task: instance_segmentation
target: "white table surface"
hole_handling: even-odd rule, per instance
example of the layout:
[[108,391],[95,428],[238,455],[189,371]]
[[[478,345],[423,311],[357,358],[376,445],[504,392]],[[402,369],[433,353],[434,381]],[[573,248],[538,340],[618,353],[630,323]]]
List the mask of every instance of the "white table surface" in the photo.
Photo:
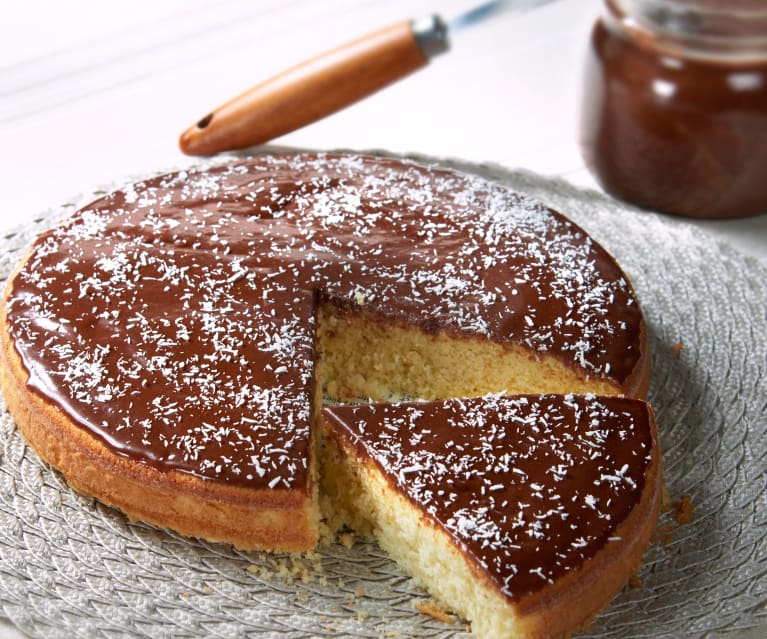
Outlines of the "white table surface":
[[[181,131],[222,102],[275,73],[314,54],[395,21],[439,12],[447,18],[470,4],[465,1],[287,0],[69,0],[64,3],[30,0],[5,4],[0,22],[0,234],[92,187],[195,161],[180,154],[176,141]],[[564,0],[523,15],[504,14],[453,39],[451,51],[434,59],[427,68],[344,111],[275,141],[278,145],[318,149],[381,149],[493,162],[565,178],[577,185],[597,188],[579,153],[577,128],[582,64],[590,27],[600,7],[597,1]],[[767,264],[767,215],[737,221],[682,221],[733,245]],[[0,624],[0,639],[19,637],[18,631]]]

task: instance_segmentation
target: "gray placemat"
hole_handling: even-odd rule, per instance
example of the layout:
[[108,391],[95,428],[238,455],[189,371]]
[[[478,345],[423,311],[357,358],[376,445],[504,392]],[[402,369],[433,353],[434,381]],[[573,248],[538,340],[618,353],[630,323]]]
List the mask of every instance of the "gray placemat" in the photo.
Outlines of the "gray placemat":
[[[679,526],[670,512],[661,519],[668,532],[651,545],[637,580],[623,590],[584,636],[609,638],[672,637],[734,637],[767,625],[767,396],[765,378],[767,347],[767,269],[755,261],[665,218],[633,209],[593,192],[579,190],[562,181],[487,165],[440,161],[530,193],[573,218],[614,254],[632,279],[647,319],[653,362],[650,398],[659,422],[666,486],[673,501],[688,495],[693,507],[689,523]],[[185,539],[147,525],[130,523],[119,513],[71,491],[59,474],[46,467],[21,439],[4,405],[0,403],[0,612],[26,633],[38,637],[303,637],[468,637],[463,623],[446,624],[415,612],[414,604],[429,598],[372,543],[332,544],[307,557],[238,552],[229,547]],[[35,235],[98,194],[92,191],[41,215],[38,219],[0,239],[0,279],[5,280]]]

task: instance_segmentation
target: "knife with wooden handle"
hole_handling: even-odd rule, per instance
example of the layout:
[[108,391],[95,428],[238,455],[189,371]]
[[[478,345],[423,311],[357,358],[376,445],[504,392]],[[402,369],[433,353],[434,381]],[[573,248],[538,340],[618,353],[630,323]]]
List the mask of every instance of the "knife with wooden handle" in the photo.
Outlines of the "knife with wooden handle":
[[179,143],[182,151],[190,155],[203,155],[260,144],[322,118],[372,93],[426,65],[431,57],[447,49],[446,26],[435,15],[428,24],[406,21],[392,25],[338,47],[283,72],[229,101],[186,130],[181,136]]
[[[233,150],[261,144],[329,115],[363,98],[426,65],[431,58],[448,49],[448,27],[438,15],[426,19],[400,22],[340,46],[294,67],[256,86],[221,106],[184,131],[179,140],[180,149],[187,155],[208,155],[227,150]],[[450,22],[451,31],[469,26],[507,7],[523,10],[535,7],[553,0],[490,0],[459,16]]]

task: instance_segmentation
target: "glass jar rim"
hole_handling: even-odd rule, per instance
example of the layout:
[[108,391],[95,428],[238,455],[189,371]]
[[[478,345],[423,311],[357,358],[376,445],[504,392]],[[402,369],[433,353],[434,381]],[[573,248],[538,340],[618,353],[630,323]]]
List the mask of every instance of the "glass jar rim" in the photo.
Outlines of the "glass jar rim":
[[727,2],[720,0],[605,0],[609,15],[620,22],[623,27],[662,41],[667,47],[676,48],[687,55],[733,58],[767,58],[767,3],[763,0],[731,0]]

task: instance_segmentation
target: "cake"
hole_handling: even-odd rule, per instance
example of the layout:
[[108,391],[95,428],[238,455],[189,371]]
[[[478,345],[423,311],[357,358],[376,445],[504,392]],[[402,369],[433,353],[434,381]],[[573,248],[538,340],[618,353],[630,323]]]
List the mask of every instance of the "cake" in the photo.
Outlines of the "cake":
[[426,402],[331,406],[323,409],[326,460],[322,463],[325,510],[336,525],[347,524],[359,533],[373,536],[384,550],[439,601],[468,620],[477,637],[561,637],[587,624],[611,599],[637,569],[656,523],[660,502],[660,470],[653,414],[644,401],[622,397],[555,395],[519,395],[512,397],[494,396]]
[[321,414],[324,397],[341,402],[414,398],[433,401],[501,393],[644,397],[650,375],[644,322],[631,284],[614,259],[581,228],[538,202],[478,177],[401,159],[339,154],[301,154],[247,158],[163,175],[121,188],[82,208],[67,221],[38,238],[8,282],[2,309],[2,387],[9,409],[29,444],[76,489],[139,519],[192,536],[253,550],[300,551],[315,547],[320,526],[319,465],[328,423]]

